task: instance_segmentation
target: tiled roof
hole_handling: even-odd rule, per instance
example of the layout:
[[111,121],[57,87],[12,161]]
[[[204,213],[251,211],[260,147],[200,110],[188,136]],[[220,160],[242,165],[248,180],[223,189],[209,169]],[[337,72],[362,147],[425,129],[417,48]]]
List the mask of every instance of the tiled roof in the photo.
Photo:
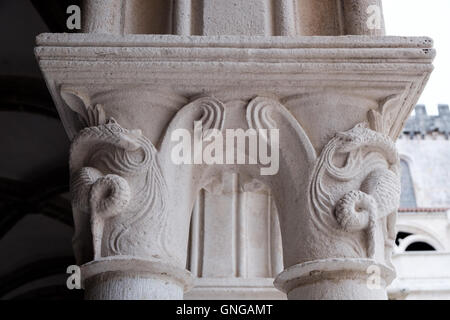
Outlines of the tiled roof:
[[399,208],[398,211],[400,213],[428,213],[447,212],[450,208],[423,208],[418,207],[414,208]]

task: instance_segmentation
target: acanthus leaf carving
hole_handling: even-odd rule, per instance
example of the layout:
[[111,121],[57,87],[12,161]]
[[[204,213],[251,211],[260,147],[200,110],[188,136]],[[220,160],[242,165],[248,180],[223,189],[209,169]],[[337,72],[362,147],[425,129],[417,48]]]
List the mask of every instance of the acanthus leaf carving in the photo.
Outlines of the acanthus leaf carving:
[[69,87],[63,86],[60,91],[61,96],[64,101],[69,107],[73,111],[77,114],[81,122],[83,127],[88,127],[100,125],[106,123],[106,116],[102,105],[98,104],[92,105],[90,98],[86,93],[81,90]]
[[379,102],[379,108],[376,110],[369,110],[367,115],[370,126],[372,130],[379,132],[385,135],[392,136],[391,133],[398,128],[392,128],[394,122],[395,116],[393,113],[396,111],[395,106],[398,102],[399,98],[399,95],[390,95],[384,99]]

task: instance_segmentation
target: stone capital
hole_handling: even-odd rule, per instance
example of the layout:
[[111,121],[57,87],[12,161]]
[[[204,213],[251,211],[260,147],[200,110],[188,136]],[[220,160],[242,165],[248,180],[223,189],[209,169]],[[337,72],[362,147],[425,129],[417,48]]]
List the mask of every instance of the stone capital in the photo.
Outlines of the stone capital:
[[[390,260],[400,188],[398,156],[393,143],[417,100],[431,72],[434,52],[430,38],[348,36],[344,37],[294,37],[290,38],[217,36],[205,37],[152,35],[44,34],[39,36],[36,54],[72,144],[70,164],[76,233],[74,243],[79,263],[86,263],[86,270],[105,270],[90,277],[106,277],[113,286],[122,271],[129,286],[138,286],[137,277],[160,280],[162,264],[174,272],[165,274],[178,289],[169,289],[167,296],[176,297],[186,288],[183,271],[186,261],[190,216],[198,191],[225,173],[231,172],[255,179],[270,189],[276,203],[282,237],[285,272],[279,276],[275,284],[292,298],[318,298],[320,293],[309,294],[312,285],[320,292],[333,277],[340,277],[348,293],[353,286],[366,298],[383,298],[383,289],[370,293],[360,285],[366,268],[373,264],[381,270],[381,286],[389,283],[393,273]],[[210,165],[203,163],[175,164],[170,157],[175,144],[171,138],[174,131],[182,128],[194,136],[194,124],[198,120],[204,129],[215,129],[224,136],[226,129],[279,130],[279,170],[271,175],[260,175],[261,165],[241,164]],[[127,274],[128,266],[122,259],[140,267]],[[337,297],[340,288],[335,286],[328,297]],[[104,297],[94,292],[91,297]]]

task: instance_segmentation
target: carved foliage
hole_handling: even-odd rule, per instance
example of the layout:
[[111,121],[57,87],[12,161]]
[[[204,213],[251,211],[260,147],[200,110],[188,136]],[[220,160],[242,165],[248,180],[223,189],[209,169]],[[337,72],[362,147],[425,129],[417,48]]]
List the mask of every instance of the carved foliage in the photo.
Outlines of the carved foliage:
[[76,89],[68,87],[63,87],[61,90],[61,96],[68,106],[73,111],[77,114],[79,119],[84,127],[94,126],[106,123],[106,118],[105,113],[101,104],[92,104],[88,95]]
[[395,136],[395,132],[399,129],[394,124],[396,117],[395,112],[398,112],[398,108],[395,107],[398,105],[399,95],[391,95],[380,101],[378,110],[370,110],[368,113],[368,118],[371,129],[378,132],[391,137]]

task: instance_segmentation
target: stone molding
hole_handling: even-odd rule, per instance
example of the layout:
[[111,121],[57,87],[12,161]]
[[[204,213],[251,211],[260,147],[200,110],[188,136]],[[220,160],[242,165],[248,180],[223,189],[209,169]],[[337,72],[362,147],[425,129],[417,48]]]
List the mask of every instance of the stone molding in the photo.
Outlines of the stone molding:
[[258,92],[271,92],[283,99],[292,95],[305,95],[314,92],[314,86],[319,84],[347,95],[365,96],[376,101],[376,105],[370,109],[380,108],[379,101],[383,102],[389,97],[396,96],[400,102],[388,109],[390,113],[399,116],[388,119],[393,122],[387,129],[391,138],[398,138],[403,123],[412,109],[432,69],[431,62],[435,55],[430,38],[381,37],[375,38],[361,36],[282,38],[217,36],[206,37],[132,35],[124,37],[108,35],[78,34],[41,34],[37,40],[36,54],[66,129],[72,138],[80,127],[61,99],[59,88],[62,84],[69,84],[74,87],[89,85],[89,95],[106,90],[120,90],[131,83],[136,87],[145,86],[147,90],[158,91],[163,87],[172,88],[176,91],[168,94],[174,97],[197,95],[201,92],[214,92],[219,87],[241,87],[239,95],[228,96],[224,91],[217,96],[225,100],[236,98],[249,99]]
[[156,261],[136,259],[131,256],[118,256],[120,257],[108,258],[101,258],[83,265],[82,270],[83,281],[84,284],[87,280],[103,273],[127,272],[137,274],[141,274],[171,281],[182,287],[184,291],[188,291],[192,288],[193,282],[193,277],[187,270],[156,260]]
[[283,292],[288,293],[294,289],[306,285],[326,280],[331,281],[341,281],[345,279],[357,279],[364,284],[368,281],[368,268],[375,266],[380,269],[381,285],[384,288],[394,280],[396,271],[381,264],[376,263],[376,261],[368,259],[334,258],[311,261],[294,265],[288,268],[278,275],[274,282],[275,287]]

